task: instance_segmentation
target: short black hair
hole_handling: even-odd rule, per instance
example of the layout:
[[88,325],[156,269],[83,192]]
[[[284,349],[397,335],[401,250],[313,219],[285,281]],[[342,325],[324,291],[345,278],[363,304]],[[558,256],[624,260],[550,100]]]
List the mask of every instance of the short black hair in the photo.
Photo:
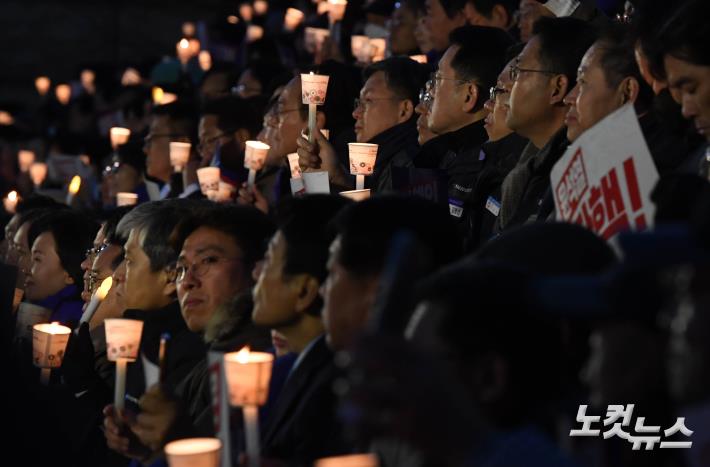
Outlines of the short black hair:
[[132,140],[124,144],[118,146],[117,153],[119,163],[133,167],[140,175],[145,171],[146,161],[146,155],[143,150],[143,142],[136,140]]
[[203,227],[213,229],[231,236],[242,251],[243,257],[243,262],[246,271],[251,271],[256,263],[263,258],[268,240],[273,234],[275,230],[275,225],[265,214],[253,207],[236,205],[218,205],[213,203],[209,205],[204,205],[202,209],[196,210],[179,223],[170,239],[170,243],[176,252],[180,251],[186,238],[198,229]]
[[56,250],[63,268],[72,278],[76,285],[81,285],[83,278],[83,272],[80,266],[88,249],[92,247],[93,241],[99,226],[94,220],[81,213],[68,209],[45,214],[33,221],[28,234],[28,242],[31,248],[38,236],[47,232],[52,233],[56,246]]
[[569,17],[556,18],[542,17],[533,25],[533,35],[538,37],[540,42],[539,55],[539,61],[543,68],[566,76],[569,83],[567,93],[575,86],[578,67],[585,53],[598,37],[597,28],[587,22],[580,19]]
[[479,97],[473,110],[477,111],[483,108],[489,88],[495,86],[499,74],[506,64],[505,58],[507,49],[513,45],[513,39],[509,34],[498,28],[475,26],[464,26],[451,31],[449,39],[452,46],[458,46],[456,53],[452,58],[451,65],[459,79],[472,80],[476,83]]
[[287,83],[292,77],[292,73],[284,67],[281,63],[270,60],[258,60],[249,64],[247,70],[251,72],[252,76],[260,83],[262,90],[261,94],[268,97],[272,95],[277,88]]
[[419,63],[407,57],[391,57],[384,60],[374,63],[366,68],[363,73],[364,79],[367,80],[374,74],[378,72],[383,72],[388,87],[398,98],[410,100],[416,106],[419,100],[419,92],[424,86],[429,77],[430,69],[428,65]]
[[167,104],[157,106],[152,109],[152,115],[156,116],[167,117],[170,129],[170,133],[177,136],[183,136],[195,140],[197,129],[196,117],[197,113],[194,104],[188,100],[180,99],[180,100]]
[[458,12],[462,14],[466,4],[466,0],[438,0],[446,14],[449,18],[453,19]]
[[468,0],[474,7],[476,11],[486,18],[490,19],[492,15],[493,9],[496,5],[500,5],[504,7],[509,19],[509,24],[513,22],[514,14],[519,8],[520,2],[517,0]]
[[15,210],[16,214],[20,215],[28,211],[38,209],[52,208],[56,209],[65,206],[63,204],[58,202],[52,198],[44,195],[32,194],[22,199],[18,203]]
[[663,53],[693,64],[703,66],[710,66],[710,32],[707,26],[707,20],[710,16],[710,4],[705,0],[687,0],[674,12],[662,27],[658,35],[658,42]]
[[266,99],[260,96],[245,99],[237,96],[227,96],[216,99],[208,100],[203,104],[202,115],[217,115],[217,126],[223,133],[232,133],[240,129],[246,129],[252,137],[256,135],[261,128],[262,122],[262,117],[266,103]]
[[344,209],[336,219],[335,224],[341,242],[338,260],[348,271],[357,276],[364,277],[382,272],[392,241],[399,232],[409,232],[420,245],[422,257],[427,257],[438,266],[451,262],[461,254],[461,240],[449,213],[445,207],[417,197],[408,197],[397,195],[383,195],[359,202]]
[[118,234],[117,229],[120,220],[135,207],[133,206],[122,206],[116,208],[111,211],[109,216],[105,220],[103,226],[103,231],[106,243],[123,246],[128,238]]
[[634,48],[635,38],[626,24],[613,23],[603,31],[600,38],[595,42],[600,54],[600,65],[609,88],[616,88],[627,77],[633,77],[639,84],[639,93],[635,105],[638,114],[644,113],[652,106],[654,94],[652,89],[643,78],[635,58]]

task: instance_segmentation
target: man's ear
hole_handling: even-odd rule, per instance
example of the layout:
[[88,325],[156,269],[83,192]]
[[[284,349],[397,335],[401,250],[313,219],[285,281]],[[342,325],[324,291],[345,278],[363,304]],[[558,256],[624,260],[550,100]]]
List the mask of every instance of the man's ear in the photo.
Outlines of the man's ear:
[[462,109],[465,113],[471,113],[476,106],[479,96],[478,86],[472,82],[467,84],[465,97]]
[[628,103],[634,104],[638,97],[640,86],[639,82],[635,78],[627,77],[622,82],[619,86],[619,90],[621,105]]
[[64,281],[65,285],[71,285],[75,284],[75,282],[73,278],[70,274],[65,271],[64,270],[65,278],[64,276]]
[[564,105],[563,101],[565,97],[570,90],[568,78],[564,75],[556,75],[552,81],[552,88],[550,96],[550,103],[553,105]]
[[176,282],[177,276],[177,272],[175,268],[165,268],[161,273],[161,279],[163,282],[163,295],[171,297],[176,294],[177,287]]
[[401,123],[408,121],[414,113],[414,105],[412,101],[407,98],[400,103],[399,107],[399,111],[398,122]]
[[505,30],[511,25],[512,19],[503,5],[499,3],[496,3],[491,11],[491,23],[494,27],[498,27]]
[[295,278],[293,278],[298,289],[298,296],[295,305],[296,311],[300,313],[304,312],[310,308],[315,300],[319,298],[319,292],[320,284],[317,279],[312,276],[306,274],[302,274]]

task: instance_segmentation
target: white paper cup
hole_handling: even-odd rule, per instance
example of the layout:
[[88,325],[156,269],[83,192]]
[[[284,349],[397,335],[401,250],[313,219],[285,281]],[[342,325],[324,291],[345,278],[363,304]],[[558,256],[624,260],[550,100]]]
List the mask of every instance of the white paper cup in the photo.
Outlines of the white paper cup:
[[266,157],[271,146],[260,141],[247,141],[246,143],[244,167],[248,169],[257,171],[262,169],[264,165]]
[[284,26],[285,30],[290,31],[294,31],[304,19],[304,14],[301,10],[294,8],[288,8],[285,15],[284,20]]
[[16,318],[15,337],[29,339],[33,336],[33,326],[40,323],[47,323],[52,313],[52,310],[29,303],[25,302],[19,304]]
[[254,12],[258,15],[265,15],[268,10],[268,2],[265,0],[255,0],[253,3]]
[[18,164],[21,172],[28,172],[31,166],[35,161],[35,153],[30,150],[19,150],[18,153]]
[[376,456],[372,454],[354,454],[352,455],[348,455],[324,458],[320,459],[315,462],[314,467],[379,467],[379,462]]
[[33,326],[33,361],[35,366],[42,368],[56,368],[61,366],[62,361],[71,332],[71,329],[58,323],[53,323],[37,324]]
[[139,349],[143,326],[143,321],[130,319],[114,318],[104,320],[105,328],[107,355],[109,361],[115,361],[120,358],[133,361],[137,358]]
[[418,55],[413,55],[409,56],[410,59],[419,63],[425,64],[428,63],[428,59],[426,55],[422,54]]
[[34,185],[41,185],[45,179],[47,175],[48,168],[46,163],[42,162],[35,162],[30,165],[29,171],[30,177]]
[[115,204],[119,207],[124,206],[129,206],[136,205],[138,201],[138,195],[134,193],[124,192],[119,192],[116,196],[117,203]]
[[288,160],[291,173],[291,178],[297,179],[301,178],[302,172],[299,163],[299,157],[297,153],[292,153],[287,155]]
[[249,25],[247,29],[246,38],[247,36],[247,42],[251,43],[258,40],[262,38],[264,34],[264,30],[261,26],[253,25]]
[[186,166],[188,162],[191,148],[191,143],[177,142],[170,142],[170,162],[173,167],[180,170]]
[[302,94],[302,104],[315,104],[320,105],[324,104],[326,96],[329,77],[325,75],[318,75],[310,73],[306,74],[301,74]]
[[131,132],[128,128],[115,127],[110,128],[110,138],[112,147],[115,149],[120,145],[126,144],[130,137]]
[[329,21],[332,23],[342,20],[344,15],[347,4],[347,0],[328,0],[328,11]]
[[[313,54],[322,49],[322,47],[326,37],[329,37],[329,30],[322,28],[305,27],[305,34],[304,45],[308,53]],[[324,5],[325,8],[327,8],[327,2],[321,2],[318,6]]]
[[362,201],[369,198],[371,194],[369,189],[364,189],[360,190],[352,190],[340,192],[340,196],[341,195],[352,200],[357,202]]
[[205,196],[208,196],[208,193],[212,191],[216,192],[219,190],[220,172],[220,167],[205,167],[197,170],[198,181],[200,185],[201,191]]
[[348,143],[350,167],[350,173],[353,175],[372,175],[376,161],[378,146],[379,145],[366,143]]
[[166,444],[164,448],[169,467],[218,467],[220,460],[220,455],[222,444],[220,440],[216,438],[190,438],[171,442]]
[[231,352],[224,355],[225,372],[231,406],[262,405],[266,402],[274,357],[272,354],[263,352],[250,352],[245,360],[240,356],[241,352]]

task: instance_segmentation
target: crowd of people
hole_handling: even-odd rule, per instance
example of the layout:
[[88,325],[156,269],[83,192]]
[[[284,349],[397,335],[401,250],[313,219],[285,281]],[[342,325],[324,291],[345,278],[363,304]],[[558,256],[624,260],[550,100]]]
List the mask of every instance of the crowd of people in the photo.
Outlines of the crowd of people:
[[[587,0],[387,0],[357,1],[253,0],[218,22],[185,23],[174,54],[149,64],[114,64],[101,70],[81,69],[71,83],[38,77],[35,99],[12,111],[0,109],[0,188],[5,196],[0,271],[2,322],[4,455],[22,465],[167,466],[165,445],[180,439],[221,437],[223,465],[312,466],[322,458],[361,454],[382,467],[466,466],[697,467],[710,465],[710,286],[710,70],[710,4],[705,0],[598,2]],[[589,222],[564,222],[552,176],[573,146],[626,107],[632,110],[658,177],[649,196],[655,218],[628,224],[607,236]],[[265,404],[259,408],[259,459],[248,458],[246,416],[232,406],[225,439],[209,356],[246,348],[275,355]],[[107,319],[141,320],[140,356],[127,366],[124,401],[116,407],[117,370],[106,341]],[[72,329],[60,366],[46,372],[33,348],[33,325],[54,322]],[[377,144],[376,160],[364,182],[348,156],[350,143]],[[301,73],[329,76],[323,105],[308,106]],[[264,142],[269,151],[255,176],[248,141]],[[204,168],[219,168],[219,186],[209,187],[200,176]],[[310,174],[322,174],[327,186],[313,191],[306,182]],[[190,143],[188,159],[180,163],[173,143]]]

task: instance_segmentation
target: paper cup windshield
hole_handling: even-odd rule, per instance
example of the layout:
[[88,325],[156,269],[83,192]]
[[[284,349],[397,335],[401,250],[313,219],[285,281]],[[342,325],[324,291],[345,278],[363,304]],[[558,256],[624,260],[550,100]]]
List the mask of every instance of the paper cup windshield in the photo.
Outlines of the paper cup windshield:
[[210,191],[219,191],[220,172],[220,168],[216,167],[205,167],[197,170],[198,179],[202,193],[206,196]]
[[378,145],[374,144],[360,143],[348,143],[349,149],[350,173],[353,175],[372,175],[376,161]]
[[125,359],[133,361],[137,358],[140,344],[143,326],[143,321],[128,319],[119,319],[113,318],[104,320],[107,348],[107,354],[108,360],[113,361],[120,359]]
[[182,142],[170,142],[169,149],[170,147],[170,161],[172,166],[177,167],[182,167],[186,166],[189,159],[191,144]]
[[53,323],[37,324],[33,326],[33,359],[35,366],[42,368],[56,368],[61,366],[66,347],[71,333],[71,329],[54,322]]
[[263,168],[270,147],[269,145],[259,141],[247,141],[246,143],[244,167],[248,169],[257,171]]
[[324,104],[326,97],[329,76],[312,74],[301,74],[302,90],[302,104],[315,104],[320,105]]

